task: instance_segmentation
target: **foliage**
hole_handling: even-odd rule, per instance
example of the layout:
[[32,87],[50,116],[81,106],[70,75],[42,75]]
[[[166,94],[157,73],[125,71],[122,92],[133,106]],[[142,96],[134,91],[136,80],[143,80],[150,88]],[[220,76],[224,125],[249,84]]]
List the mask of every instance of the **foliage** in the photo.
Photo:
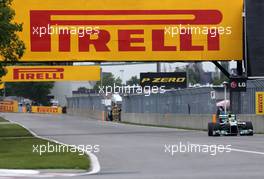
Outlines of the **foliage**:
[[112,73],[103,73],[101,81],[97,81],[93,89],[97,91],[101,88],[98,87],[103,86],[111,86],[113,87],[115,83],[116,86],[120,86],[122,85],[122,81],[118,76],[116,79]]
[[20,82],[18,83],[6,83],[6,94],[9,96],[18,96],[30,99],[34,101],[43,105],[47,105],[49,104],[49,100],[48,95],[50,94],[52,87],[53,89],[54,83],[52,82]]
[[139,80],[137,76],[132,76],[126,83],[126,85],[131,85],[129,86],[138,85],[140,82],[140,78]]
[[[1,57],[4,62],[14,62],[21,58],[24,54],[25,46],[22,40],[20,40],[19,35],[18,37],[17,33],[22,31],[22,24],[21,24],[14,22],[14,18],[15,14],[14,10],[11,8],[11,4],[12,0],[0,0],[0,59]],[[3,67],[6,64],[1,63],[0,66],[0,77],[4,75],[5,75],[6,72]]]

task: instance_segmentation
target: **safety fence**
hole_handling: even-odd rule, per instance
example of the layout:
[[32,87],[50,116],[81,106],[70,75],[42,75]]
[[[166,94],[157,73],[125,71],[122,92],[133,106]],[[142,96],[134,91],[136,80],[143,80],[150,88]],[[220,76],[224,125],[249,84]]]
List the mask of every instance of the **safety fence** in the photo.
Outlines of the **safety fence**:
[[169,113],[178,114],[208,114],[216,112],[216,99],[211,97],[211,93],[215,89],[207,87],[205,88],[198,88],[182,90],[170,91],[163,94],[154,94],[150,96],[138,95],[124,97],[123,108],[124,112],[131,113],[154,113],[165,114]]
[[255,114],[256,112],[256,92],[264,92],[264,80],[249,80],[247,84],[247,91],[245,92],[241,92],[241,93],[238,100],[239,100],[239,112],[237,113],[244,114]]
[[[123,96],[122,108],[122,112],[127,113],[145,113],[168,114],[215,114],[217,109],[216,104],[217,102],[224,99],[224,91],[223,87],[201,87],[199,88],[192,88],[180,90],[169,91],[163,94],[151,94],[150,96],[140,95],[129,95]],[[231,100],[237,100],[239,109],[237,113],[244,114],[256,114],[256,92],[264,91],[264,80],[249,80],[248,83],[247,92],[241,92],[236,98]],[[79,96],[75,97],[67,98],[67,102],[68,104],[67,108],[71,110],[77,109],[96,110],[100,111],[104,110],[104,106],[102,105],[102,101],[103,97],[99,95],[89,95],[87,96]]]
[[[183,114],[211,114],[215,113],[216,109],[216,102],[223,98],[223,88],[217,88],[206,87],[202,88],[193,88],[182,90],[169,91],[163,94],[151,94],[150,96],[140,95],[129,95],[123,96],[122,108],[122,112],[131,113],[157,113],[164,114],[168,113]],[[67,98],[67,108],[71,110],[78,109],[104,110],[104,106],[102,102],[103,97],[99,95],[91,95],[87,96],[79,96],[75,97]],[[214,93],[214,95],[211,94]]]

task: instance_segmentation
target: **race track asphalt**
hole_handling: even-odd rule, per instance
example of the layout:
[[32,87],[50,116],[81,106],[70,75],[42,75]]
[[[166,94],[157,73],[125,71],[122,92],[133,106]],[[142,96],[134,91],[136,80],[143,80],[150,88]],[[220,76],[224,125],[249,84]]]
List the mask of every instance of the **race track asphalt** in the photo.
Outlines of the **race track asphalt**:
[[[5,118],[22,124],[33,131],[40,136],[57,140],[64,143],[78,145],[100,145],[100,153],[95,153],[99,160],[101,166],[101,170],[98,174],[94,175],[74,177],[62,177],[81,179],[85,178],[100,179],[173,179],[177,178],[182,179],[188,178],[189,179],[221,179],[237,179],[235,178],[244,179],[264,179],[264,135],[255,135],[251,137],[244,137],[240,136],[234,137],[208,137],[206,132],[164,128],[139,126],[107,122],[80,117],[65,115],[18,114],[13,114],[2,114]],[[180,153],[175,151],[180,144],[187,146],[190,144],[197,144],[202,151]],[[219,148],[211,147],[209,152],[205,148],[212,145],[223,145],[233,149],[231,152],[224,152]],[[175,153],[171,155],[172,146],[174,147]],[[209,155],[214,153],[218,149],[217,155]]]

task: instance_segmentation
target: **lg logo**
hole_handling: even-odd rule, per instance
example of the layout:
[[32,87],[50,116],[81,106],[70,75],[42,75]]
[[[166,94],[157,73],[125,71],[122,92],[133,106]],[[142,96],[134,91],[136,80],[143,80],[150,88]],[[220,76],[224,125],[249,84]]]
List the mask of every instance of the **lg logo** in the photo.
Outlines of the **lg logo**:
[[246,91],[247,84],[246,80],[242,79],[232,79],[230,82],[230,89],[233,91]]
[[234,81],[233,82],[232,81],[230,85],[232,89],[233,88],[237,88],[237,87],[241,88],[245,88],[246,87],[246,83],[244,82],[238,82],[238,83]]
[[245,88],[246,87],[246,83],[244,82],[240,82],[239,84],[238,82],[238,87],[241,88]]
[[230,85],[231,87],[232,88],[237,88],[238,85],[237,84],[234,80],[233,83],[232,81]]

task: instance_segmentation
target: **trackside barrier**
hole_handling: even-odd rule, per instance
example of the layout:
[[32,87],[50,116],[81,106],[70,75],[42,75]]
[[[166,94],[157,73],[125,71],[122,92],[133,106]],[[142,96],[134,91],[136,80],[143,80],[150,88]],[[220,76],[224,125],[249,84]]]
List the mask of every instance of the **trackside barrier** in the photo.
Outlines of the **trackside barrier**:
[[31,112],[33,113],[37,113],[52,114],[62,114],[62,109],[61,107],[57,107],[43,106],[32,106],[31,108]]
[[0,101],[0,112],[18,112],[18,102],[13,100],[9,100],[11,101]]

